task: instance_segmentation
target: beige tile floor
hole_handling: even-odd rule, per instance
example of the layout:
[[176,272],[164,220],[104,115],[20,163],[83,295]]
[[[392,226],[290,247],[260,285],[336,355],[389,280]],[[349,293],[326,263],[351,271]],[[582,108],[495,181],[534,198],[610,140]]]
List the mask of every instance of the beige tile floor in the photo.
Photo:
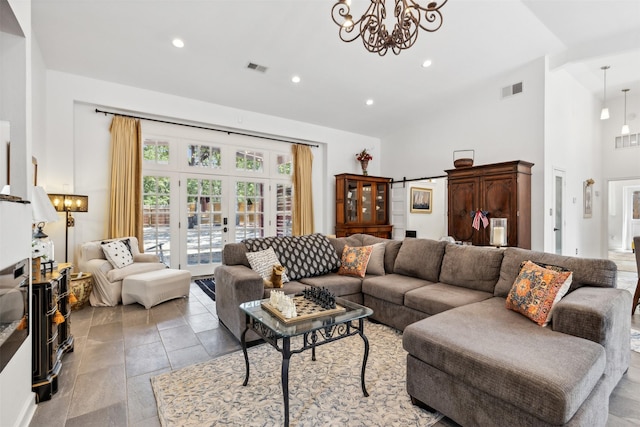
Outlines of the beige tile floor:
[[[173,300],[147,310],[138,305],[110,307],[88,307],[72,313],[72,332],[75,338],[75,351],[64,356],[58,391],[50,401],[39,403],[30,426],[34,427],[77,426],[87,427],[118,426],[159,426],[154,398],[149,379],[157,374],[213,358],[240,349],[239,342],[218,322],[214,303],[193,283],[189,298]],[[608,426],[640,426],[640,353],[632,352],[631,367],[612,394],[610,401]],[[621,272],[620,281],[627,287],[635,287],[636,273]],[[640,330],[640,311],[633,317],[633,323]],[[438,426],[456,426],[451,420],[443,419]]]

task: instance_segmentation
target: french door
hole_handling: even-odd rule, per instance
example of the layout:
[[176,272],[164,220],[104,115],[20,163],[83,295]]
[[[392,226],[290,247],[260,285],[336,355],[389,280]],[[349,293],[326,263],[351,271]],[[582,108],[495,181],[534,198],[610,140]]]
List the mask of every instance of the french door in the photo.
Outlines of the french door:
[[195,134],[190,131],[188,139],[181,129],[163,127],[160,134],[144,136],[143,145],[143,246],[146,252],[156,253],[170,267],[190,270],[193,276],[212,275],[216,266],[222,262],[222,249],[226,243],[239,242],[247,238],[291,235],[292,175],[292,160],[288,145],[252,141],[242,141],[247,145],[239,146],[236,139],[227,141],[221,137],[213,141],[209,134]]

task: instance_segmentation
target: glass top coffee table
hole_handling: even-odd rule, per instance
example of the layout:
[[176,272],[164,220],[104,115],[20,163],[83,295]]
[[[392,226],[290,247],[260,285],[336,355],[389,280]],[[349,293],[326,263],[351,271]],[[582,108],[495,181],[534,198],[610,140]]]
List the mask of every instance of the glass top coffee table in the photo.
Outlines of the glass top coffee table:
[[[316,361],[315,352],[315,347],[358,334],[364,342],[364,354],[361,369],[361,385],[364,396],[368,396],[365,384],[365,372],[369,349],[369,344],[364,332],[364,319],[373,314],[372,310],[361,305],[336,297],[336,303],[338,307],[345,308],[342,312],[324,315],[310,319],[298,320],[282,320],[263,307],[263,303],[268,303],[269,299],[247,302],[240,305],[240,309],[246,314],[246,327],[241,336],[242,349],[244,354],[246,369],[246,374],[243,386],[248,384],[250,370],[246,342],[246,333],[251,330],[255,332],[282,354],[281,376],[284,404],[285,427],[289,425],[289,401],[288,382],[289,362],[292,354],[296,354],[311,349],[312,353],[312,360]],[[291,348],[291,338],[302,335],[302,342]]]

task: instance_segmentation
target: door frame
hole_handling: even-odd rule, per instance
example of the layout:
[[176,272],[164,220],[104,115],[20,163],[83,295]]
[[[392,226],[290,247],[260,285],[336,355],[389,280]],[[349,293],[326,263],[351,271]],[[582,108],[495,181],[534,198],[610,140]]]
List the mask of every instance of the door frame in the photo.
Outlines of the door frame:
[[553,228],[552,234],[553,238],[553,252],[557,254],[556,237],[556,219],[558,202],[556,197],[557,193],[556,188],[556,181],[557,177],[562,178],[562,197],[560,201],[561,207],[561,214],[560,223],[561,221],[560,234],[561,242],[560,255],[564,255],[565,250],[566,234],[566,190],[567,186],[566,181],[566,171],[560,168],[554,167],[552,174],[552,185],[553,189],[552,194],[552,201],[550,215],[552,218],[551,224]]

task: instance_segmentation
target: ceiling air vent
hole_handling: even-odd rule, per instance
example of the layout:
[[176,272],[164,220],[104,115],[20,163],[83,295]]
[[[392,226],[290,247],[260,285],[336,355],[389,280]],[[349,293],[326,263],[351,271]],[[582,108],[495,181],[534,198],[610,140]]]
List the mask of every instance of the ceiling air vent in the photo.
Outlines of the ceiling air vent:
[[523,92],[523,82],[519,82],[502,88],[501,92],[502,94],[502,99],[515,95],[519,94]]
[[250,62],[247,66],[247,68],[253,70],[258,71],[264,73],[267,71],[267,67],[257,64]]

